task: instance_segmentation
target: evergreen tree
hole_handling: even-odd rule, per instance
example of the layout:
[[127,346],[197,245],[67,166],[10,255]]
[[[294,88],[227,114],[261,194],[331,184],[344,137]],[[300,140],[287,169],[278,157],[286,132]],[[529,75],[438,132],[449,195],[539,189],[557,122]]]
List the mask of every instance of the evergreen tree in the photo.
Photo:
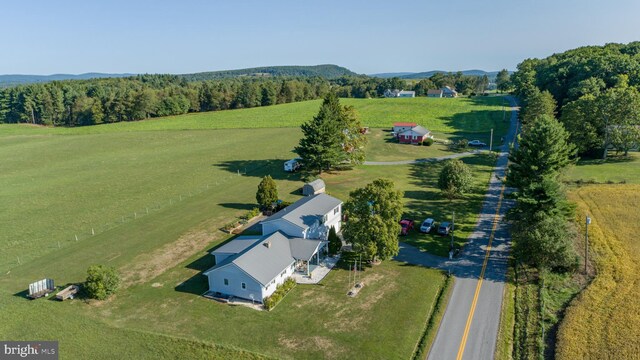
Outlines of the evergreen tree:
[[344,206],[345,214],[348,219],[343,226],[343,236],[347,242],[353,244],[355,250],[363,254],[368,258],[372,260],[380,259],[387,260],[398,254],[399,249],[398,236],[400,229],[399,221],[403,212],[402,192],[395,189],[393,182],[385,179],[378,179],[362,188],[356,189],[350,193],[350,197]]
[[344,119],[343,120],[344,112],[335,93],[331,92],[325,98],[317,115],[310,121],[301,126],[303,137],[294,151],[302,158],[302,162],[308,170],[315,170],[321,173],[324,170],[328,170],[345,160],[345,152],[343,148],[344,135],[343,131]]
[[331,226],[328,236],[328,246],[329,254],[331,255],[335,255],[341,250],[342,246],[342,242],[338,236],[336,232],[335,227]]
[[547,116],[553,118],[555,117],[557,103],[551,94],[547,91],[542,92],[535,88],[528,93],[524,99],[524,105],[520,113],[520,117],[525,125],[526,124],[533,121],[536,117],[543,116]]
[[256,197],[257,203],[264,209],[270,208],[273,203],[277,202],[278,196],[277,186],[275,182],[270,175],[266,175],[262,180],[258,186]]
[[552,117],[541,115],[525,126],[519,139],[519,147],[508,157],[511,162],[507,179],[508,185],[521,189],[525,188],[534,183],[541,183],[545,177],[556,178],[565,167],[572,163],[576,150],[575,146],[568,142],[568,134],[560,123]]

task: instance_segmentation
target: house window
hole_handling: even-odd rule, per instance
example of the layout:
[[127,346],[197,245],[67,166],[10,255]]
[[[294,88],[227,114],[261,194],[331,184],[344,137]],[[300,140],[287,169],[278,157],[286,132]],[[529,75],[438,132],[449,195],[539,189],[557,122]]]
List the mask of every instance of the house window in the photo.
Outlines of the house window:
[[244,289],[246,289],[246,283],[242,282],[241,284],[241,288]]
[[225,278],[224,281],[224,285],[227,286],[229,285],[229,280]]
[[340,210],[340,206],[339,206],[335,208],[333,214],[334,212],[334,215],[338,213]]

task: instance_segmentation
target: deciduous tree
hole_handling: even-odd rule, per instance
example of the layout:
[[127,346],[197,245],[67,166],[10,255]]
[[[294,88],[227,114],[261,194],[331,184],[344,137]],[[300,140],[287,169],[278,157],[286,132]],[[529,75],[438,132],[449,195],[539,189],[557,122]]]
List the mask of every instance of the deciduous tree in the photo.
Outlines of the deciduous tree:
[[399,250],[398,237],[400,230],[399,222],[403,211],[402,192],[395,189],[393,182],[385,179],[377,179],[363,187],[351,192],[349,200],[345,203],[344,208],[347,219],[343,226],[343,236],[347,242],[353,244],[355,250],[372,260],[380,259],[385,260],[397,255]]
[[112,267],[101,265],[91,265],[87,271],[87,278],[85,284],[86,289],[89,297],[99,300],[105,300],[118,289],[120,283],[120,279],[119,275],[114,267]]
[[444,162],[444,164],[439,176],[438,182],[438,186],[449,200],[462,195],[470,190],[473,182],[471,171],[469,167],[461,161],[457,159],[452,159]]

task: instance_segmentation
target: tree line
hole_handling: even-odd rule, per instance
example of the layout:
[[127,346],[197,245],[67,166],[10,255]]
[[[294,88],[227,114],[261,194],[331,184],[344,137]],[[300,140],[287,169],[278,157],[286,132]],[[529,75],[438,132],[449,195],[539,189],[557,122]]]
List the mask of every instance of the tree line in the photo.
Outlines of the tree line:
[[640,41],[627,44],[608,44],[604,46],[591,46],[574,49],[542,59],[528,59],[519,64],[516,72],[512,75],[510,80],[515,92],[522,101],[523,109],[521,116],[524,123],[530,122],[533,118],[542,114],[557,117],[569,133],[569,141],[577,146],[579,154],[593,157],[600,156],[606,158],[608,148],[627,154],[629,150],[639,147],[640,139]]
[[413,82],[396,78],[384,79],[361,76],[353,76],[330,79],[319,77],[244,77],[214,80],[190,81],[185,77],[174,75],[141,75],[125,78],[108,78],[85,80],[72,80],[24,85],[0,89],[0,123],[26,123],[56,126],[79,126],[139,120],[156,117],[185,114],[185,113],[247,108],[295,102],[322,98],[331,91],[342,97],[366,98],[381,97],[386,89],[396,89],[415,90],[417,96],[425,96],[428,89],[452,86],[465,93],[483,90],[488,82],[487,77],[468,76],[457,74],[435,74],[431,78]]

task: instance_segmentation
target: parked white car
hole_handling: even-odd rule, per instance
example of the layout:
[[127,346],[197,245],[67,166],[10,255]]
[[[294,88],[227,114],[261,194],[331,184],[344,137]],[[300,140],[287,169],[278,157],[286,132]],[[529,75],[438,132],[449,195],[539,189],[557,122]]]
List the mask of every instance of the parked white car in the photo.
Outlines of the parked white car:
[[420,231],[424,233],[429,233],[433,229],[435,221],[431,218],[426,218],[422,223],[420,227]]
[[479,140],[472,140],[468,142],[468,145],[471,146],[482,147],[487,146],[487,144],[482,142]]

